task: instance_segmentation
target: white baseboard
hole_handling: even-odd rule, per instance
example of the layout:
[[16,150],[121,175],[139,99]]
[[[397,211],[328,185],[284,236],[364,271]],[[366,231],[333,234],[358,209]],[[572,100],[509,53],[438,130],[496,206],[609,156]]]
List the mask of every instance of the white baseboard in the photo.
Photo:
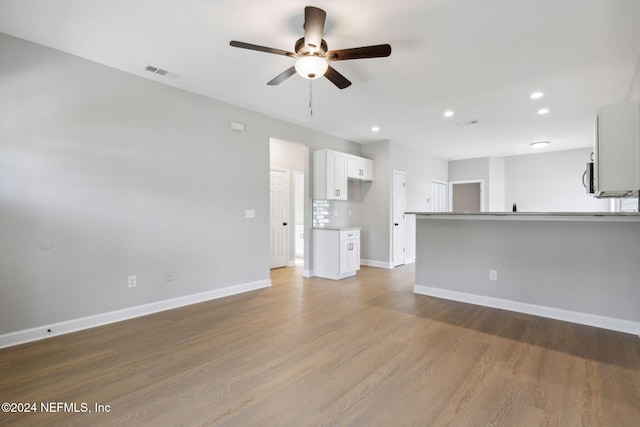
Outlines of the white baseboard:
[[42,326],[25,330],[0,335],[0,348],[3,348],[60,335],[121,321],[171,309],[233,295],[264,288],[271,286],[271,279],[262,280],[180,297],[123,309]]
[[362,265],[381,268],[391,269],[395,268],[394,267],[392,263],[379,261],[371,260],[361,259],[360,263]]
[[302,276],[306,278],[314,277],[315,275],[315,271],[313,270],[309,270],[303,269],[303,273]]
[[640,322],[631,321],[592,314],[572,311],[562,309],[531,304],[491,297],[477,295],[437,288],[419,285],[414,285],[414,293],[484,306],[528,314],[586,325],[638,335],[640,336]]

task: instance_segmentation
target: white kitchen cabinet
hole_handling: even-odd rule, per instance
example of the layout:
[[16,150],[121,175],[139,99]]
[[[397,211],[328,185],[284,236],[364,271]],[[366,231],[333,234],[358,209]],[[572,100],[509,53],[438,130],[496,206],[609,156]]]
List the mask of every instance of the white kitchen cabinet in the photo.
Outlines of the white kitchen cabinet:
[[354,276],[360,268],[360,231],[356,229],[314,229],[314,266],[315,276],[336,280],[342,279],[347,277]]
[[318,150],[313,153],[313,169],[314,199],[339,200],[347,200],[347,154],[331,150]]
[[348,179],[351,179],[365,181],[373,181],[373,162],[372,160],[352,155],[348,155],[347,162],[347,175]]
[[360,270],[360,242],[359,238],[351,238],[340,241],[340,274],[344,274],[350,272]]
[[594,153],[595,196],[600,197],[622,197],[636,194],[640,188],[640,103],[635,101],[617,104],[600,108],[597,117],[597,132]]

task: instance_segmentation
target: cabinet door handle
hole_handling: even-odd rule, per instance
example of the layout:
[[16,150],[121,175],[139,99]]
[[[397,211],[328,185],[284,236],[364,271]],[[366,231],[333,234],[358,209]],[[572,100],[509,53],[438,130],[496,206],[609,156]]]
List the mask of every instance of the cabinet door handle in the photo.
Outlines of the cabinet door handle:
[[287,222],[283,222],[282,224],[283,226],[287,226],[289,224]]
[[399,223],[394,223],[394,226],[399,226]]

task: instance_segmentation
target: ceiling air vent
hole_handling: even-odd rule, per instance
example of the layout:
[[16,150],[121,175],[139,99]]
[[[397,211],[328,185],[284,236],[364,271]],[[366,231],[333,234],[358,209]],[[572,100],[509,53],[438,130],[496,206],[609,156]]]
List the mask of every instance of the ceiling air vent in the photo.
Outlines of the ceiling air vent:
[[147,65],[145,68],[146,71],[162,76],[167,77],[173,79],[177,79],[181,77],[179,74],[168,71],[151,65]]
[[474,120],[470,120],[465,122],[457,122],[456,125],[459,126],[468,126],[473,125],[479,123],[479,121],[475,119]]

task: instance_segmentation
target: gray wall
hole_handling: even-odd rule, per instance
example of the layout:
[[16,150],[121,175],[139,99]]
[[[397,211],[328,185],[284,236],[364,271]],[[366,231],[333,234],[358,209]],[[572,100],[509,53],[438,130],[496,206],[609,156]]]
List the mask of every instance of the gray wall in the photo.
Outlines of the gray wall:
[[373,160],[374,166],[374,182],[363,188],[361,196],[362,206],[361,225],[362,229],[361,238],[361,258],[364,262],[371,261],[390,264],[391,256],[391,240],[390,236],[391,210],[391,184],[392,174],[390,154],[390,141],[381,141],[363,145],[361,150],[362,156]]
[[[431,181],[436,180],[446,182],[448,174],[448,160],[438,158],[396,142],[392,142],[390,146],[392,169],[406,172],[406,211],[417,212],[427,212],[431,210],[430,202],[431,196]],[[406,233],[405,260],[410,261],[415,259],[415,215],[406,215],[405,220]]]
[[633,77],[627,98],[628,102],[632,100],[640,101],[640,54],[639,56],[636,65],[635,71]]
[[590,158],[591,148],[546,152],[500,158],[491,157],[449,161],[449,181],[484,180],[484,209],[488,211],[510,211],[514,202],[519,212],[605,212],[610,210],[610,202],[587,195],[582,184],[582,175]]
[[505,174],[505,157],[489,157],[489,170],[488,201],[489,199],[488,211],[497,212],[511,209],[506,205],[505,196],[506,177]]
[[505,162],[505,199],[508,207],[516,203],[519,211],[525,212],[529,211],[586,212],[610,211],[610,201],[605,199],[598,199],[586,194],[582,181],[582,176],[593,149],[585,148],[575,150],[555,151],[536,154],[506,157]]
[[[227,287],[269,279],[268,182],[270,137],[300,142],[312,149],[325,148],[358,153],[359,145],[109,68],[41,46],[0,34],[0,237],[0,334]],[[242,134],[229,129],[229,121],[245,122],[247,131]],[[138,288],[127,289],[128,275],[138,275]],[[256,219],[244,219],[244,209],[256,209]],[[174,282],[164,282],[166,271],[174,272]]]
[[448,181],[453,182],[458,181],[483,180],[483,203],[482,210],[487,211],[490,205],[491,183],[490,160],[489,156],[484,158],[479,158],[469,159],[450,161],[448,168]]
[[[392,261],[392,192],[393,170],[406,172],[406,211],[428,211],[432,180],[447,181],[447,161],[429,155],[422,151],[416,150],[397,142],[381,141],[361,145],[361,156],[374,160],[374,181],[370,183],[362,183],[358,189],[358,197],[362,230],[361,239],[361,258],[366,262],[371,262],[380,266],[390,266]],[[408,216],[406,224],[406,245],[405,260],[410,261],[415,258],[415,216]],[[353,188],[349,187],[350,200]]]
[[481,183],[459,183],[451,186],[454,188],[451,197],[451,212],[481,212]]
[[[636,322],[640,321],[640,289],[638,285],[640,250],[640,222],[556,221],[532,220],[418,219],[418,243],[416,265],[416,285],[554,308]],[[489,269],[498,270],[498,281],[489,280]]]

